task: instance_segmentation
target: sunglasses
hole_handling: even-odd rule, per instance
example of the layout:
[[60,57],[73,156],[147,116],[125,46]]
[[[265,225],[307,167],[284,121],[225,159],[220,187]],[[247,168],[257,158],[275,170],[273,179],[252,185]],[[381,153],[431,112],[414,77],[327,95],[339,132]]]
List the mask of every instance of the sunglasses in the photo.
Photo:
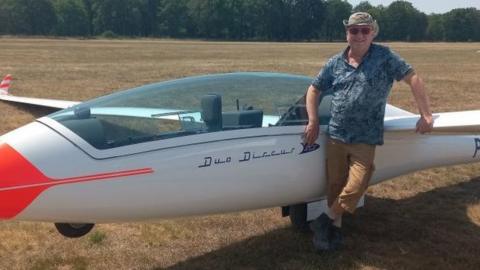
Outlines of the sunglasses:
[[368,35],[372,31],[371,28],[363,27],[351,27],[353,28],[348,28],[348,32],[353,35],[357,35],[360,31],[363,35]]

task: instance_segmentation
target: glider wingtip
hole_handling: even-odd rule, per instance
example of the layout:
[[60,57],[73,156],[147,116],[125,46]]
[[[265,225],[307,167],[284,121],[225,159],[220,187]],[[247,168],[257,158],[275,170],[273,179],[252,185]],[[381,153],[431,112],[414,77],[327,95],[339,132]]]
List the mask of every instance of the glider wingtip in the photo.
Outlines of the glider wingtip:
[[8,95],[9,93],[9,88],[12,81],[12,76],[11,74],[7,74],[3,79],[0,84],[0,95]]

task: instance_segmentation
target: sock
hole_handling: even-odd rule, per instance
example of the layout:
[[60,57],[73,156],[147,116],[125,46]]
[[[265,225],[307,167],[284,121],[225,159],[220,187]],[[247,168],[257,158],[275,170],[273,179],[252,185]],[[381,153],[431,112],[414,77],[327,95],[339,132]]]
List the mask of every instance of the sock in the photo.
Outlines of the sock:
[[338,215],[329,207],[326,212],[325,212],[330,219],[333,220],[333,225],[339,228],[342,226],[342,215]]
[[341,228],[342,224],[342,215],[341,215],[335,219],[334,220],[333,225],[339,228]]
[[332,220],[335,220],[337,217],[334,211],[329,207],[325,213],[326,213],[328,217]]

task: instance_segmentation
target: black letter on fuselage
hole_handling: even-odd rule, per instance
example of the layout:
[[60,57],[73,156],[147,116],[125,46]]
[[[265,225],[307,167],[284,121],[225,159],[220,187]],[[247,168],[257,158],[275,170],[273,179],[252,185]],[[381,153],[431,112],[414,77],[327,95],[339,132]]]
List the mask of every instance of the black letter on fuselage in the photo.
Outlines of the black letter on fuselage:
[[241,162],[249,161],[251,156],[251,152],[244,152],[244,158],[241,160],[238,161]]
[[197,166],[200,168],[207,167],[211,166],[212,160],[212,158],[210,157],[204,157],[204,164],[202,165]]

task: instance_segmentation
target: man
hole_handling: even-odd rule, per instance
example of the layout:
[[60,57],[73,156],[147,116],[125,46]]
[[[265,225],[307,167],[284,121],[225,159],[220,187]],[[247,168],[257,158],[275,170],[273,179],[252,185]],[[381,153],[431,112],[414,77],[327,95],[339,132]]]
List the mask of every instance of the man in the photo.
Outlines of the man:
[[410,65],[387,47],[372,43],[379,30],[378,24],[369,13],[358,12],[351,15],[349,19],[343,21],[346,31],[348,46],[343,52],[331,58],[322,69],[307,91],[306,102],[309,122],[305,129],[305,143],[313,144],[319,135],[318,100],[321,92],[332,93],[331,116],[327,131],[328,139],[326,148],[328,188],[327,192],[328,210],[317,218],[310,226],[314,233],[313,244],[318,251],[337,249],[342,245],[341,222],[342,216],[345,211],[353,213],[359,200],[366,190],[374,168],[375,146],[383,144],[383,130],[386,102],[394,80],[402,80],[410,86],[418,107],[421,117],[417,123],[416,130],[421,134],[432,131],[433,120],[423,82]]

